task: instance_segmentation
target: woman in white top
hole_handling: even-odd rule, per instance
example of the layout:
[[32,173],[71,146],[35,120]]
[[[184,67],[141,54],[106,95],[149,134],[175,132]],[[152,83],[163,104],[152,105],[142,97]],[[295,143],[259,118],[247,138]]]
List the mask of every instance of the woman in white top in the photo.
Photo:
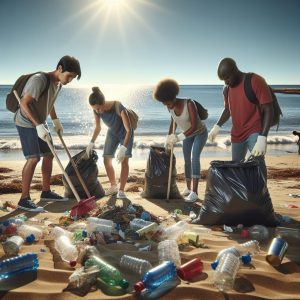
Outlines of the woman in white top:
[[[185,166],[186,187],[182,194],[185,198],[185,202],[194,202],[198,200],[198,185],[200,177],[200,156],[208,135],[206,127],[199,117],[196,105],[192,100],[176,98],[179,93],[179,85],[174,79],[164,79],[159,82],[156,87],[153,94],[155,99],[163,103],[168,109],[171,115],[171,122],[168,135],[166,141],[166,148],[178,142],[182,141]],[[173,122],[175,122],[175,131],[177,126],[183,131],[179,135],[172,134]]]

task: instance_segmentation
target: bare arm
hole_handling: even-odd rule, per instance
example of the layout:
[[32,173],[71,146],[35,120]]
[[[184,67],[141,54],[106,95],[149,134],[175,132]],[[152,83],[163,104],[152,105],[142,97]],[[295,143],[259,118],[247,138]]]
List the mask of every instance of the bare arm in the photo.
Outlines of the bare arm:
[[96,140],[99,134],[100,134],[101,128],[100,118],[95,114],[94,113],[95,123],[95,127],[92,137],[91,142],[93,142],[93,144]]
[[[169,135],[173,133],[173,123],[174,121],[172,117],[171,118],[171,122],[169,128],[169,134],[168,132]],[[177,126],[177,125],[175,122],[174,133],[175,133]]]
[[261,134],[263,136],[267,136],[269,131],[271,122],[273,117],[274,111],[272,103],[266,103],[268,104],[261,105],[261,110],[263,118],[262,123],[262,128],[263,126]]
[[125,126],[126,133],[123,144],[126,148],[128,144],[131,136],[131,127],[128,115],[126,109],[124,109],[121,113],[121,117],[123,122],[124,128]]
[[224,108],[224,109],[217,123],[217,125],[221,127],[223,124],[227,122],[231,115],[229,110],[228,108]]
[[33,103],[34,103],[35,99],[29,95],[27,94],[26,94],[22,97],[21,101],[20,106],[23,112],[25,112],[26,115],[31,122],[36,126],[41,123],[30,107],[30,104]]

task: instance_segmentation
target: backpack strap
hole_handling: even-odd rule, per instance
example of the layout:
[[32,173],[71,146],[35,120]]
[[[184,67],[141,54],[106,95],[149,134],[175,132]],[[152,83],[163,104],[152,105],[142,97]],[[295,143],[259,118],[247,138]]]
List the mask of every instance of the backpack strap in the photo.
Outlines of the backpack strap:
[[247,73],[245,74],[244,83],[244,89],[246,96],[250,102],[256,105],[259,105],[259,102],[254,91],[252,87],[251,81],[253,74],[254,73]]
[[[120,106],[120,102],[118,101],[114,101],[114,107],[115,111],[120,118],[123,118],[121,117]],[[132,126],[129,114],[126,108],[124,109],[127,115],[129,122],[130,127],[132,128]]]

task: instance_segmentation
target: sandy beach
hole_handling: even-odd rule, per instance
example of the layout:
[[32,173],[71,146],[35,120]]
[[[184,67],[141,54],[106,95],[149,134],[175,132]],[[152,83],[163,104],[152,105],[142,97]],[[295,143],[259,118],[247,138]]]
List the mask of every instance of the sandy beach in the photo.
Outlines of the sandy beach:
[[[177,287],[160,299],[237,299],[241,300],[252,299],[300,299],[299,293],[300,285],[300,239],[295,239],[290,242],[287,254],[279,267],[273,267],[264,260],[273,236],[264,242],[260,243],[261,252],[253,256],[250,266],[241,266],[233,290],[226,294],[219,292],[213,285],[213,271],[210,266],[220,250],[248,241],[237,234],[223,232],[221,226],[217,226],[209,233],[203,233],[199,238],[206,247],[185,247],[180,250],[182,263],[196,257],[200,258],[204,264],[203,273],[200,278],[192,282],[181,281]],[[8,289],[0,283],[0,298],[5,300],[12,299],[53,299],[130,299],[134,298],[129,289],[127,294],[120,296],[109,296],[99,289],[89,293],[82,297],[70,292],[62,292],[68,286],[68,278],[74,270],[61,260],[54,248],[53,241],[49,237],[45,238],[33,244],[23,246],[20,253],[34,252],[38,254],[40,265],[37,274],[37,278],[20,280]],[[296,228],[300,229],[300,156],[293,154],[282,156],[266,156],[266,162],[268,169],[268,187],[275,212],[283,216],[289,216],[293,220],[285,224],[286,227]],[[163,200],[142,198],[140,192],[144,185],[143,183],[146,161],[136,161],[132,158],[130,166],[130,179],[126,187],[126,193],[129,200],[134,204],[138,204],[154,215],[170,222],[175,222],[170,213],[177,209],[181,209],[183,213],[177,216],[182,220],[189,219],[187,205],[180,199],[167,202]],[[20,190],[21,172],[24,161],[0,161],[0,200],[2,205],[7,201],[14,205],[19,201],[20,193],[12,192]],[[33,179],[32,199],[48,211],[43,213],[24,213],[29,218],[34,218],[30,223],[39,224],[46,220],[58,225],[61,217],[75,204],[75,200],[64,203],[55,203],[39,202],[41,173],[39,164]],[[103,247],[103,253],[110,252],[115,258],[115,262],[123,254],[133,255],[138,253],[139,257],[147,259],[153,264],[157,263],[156,250],[140,253],[131,245],[110,244]],[[179,158],[176,165],[177,169],[177,185],[181,192],[185,186],[183,171],[183,160]],[[21,210],[11,210],[1,209],[0,214],[0,221],[23,214]],[[108,180],[106,176],[102,161],[99,161],[99,180],[104,188],[108,188]],[[213,157],[206,157],[201,159],[201,166],[204,178]],[[206,181],[202,179],[199,190],[199,199],[204,199]],[[64,189],[63,185],[53,185],[52,189],[63,195]],[[61,174],[58,164],[54,162],[53,175]],[[100,206],[104,205],[110,198],[104,197],[96,203]],[[4,259],[4,253],[1,246],[0,253],[0,258]],[[137,279],[129,276],[131,285]],[[228,157],[218,157],[217,160],[228,160]],[[122,205],[122,201],[118,200],[115,205]],[[116,174],[120,171],[117,167]],[[197,204],[202,205],[200,200]],[[299,208],[288,208],[292,206]]]

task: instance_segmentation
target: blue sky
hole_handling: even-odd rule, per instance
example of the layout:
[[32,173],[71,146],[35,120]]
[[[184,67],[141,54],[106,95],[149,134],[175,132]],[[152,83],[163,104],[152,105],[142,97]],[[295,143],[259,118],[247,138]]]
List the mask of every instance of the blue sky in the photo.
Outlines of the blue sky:
[[54,69],[60,57],[67,54],[77,57],[81,64],[83,78],[73,86],[100,84],[154,84],[163,77],[173,77],[181,84],[222,84],[216,74],[218,62],[224,57],[233,57],[242,71],[253,71],[262,75],[271,84],[300,84],[300,40],[299,36],[300,20],[300,1],[294,0],[123,0],[0,0],[0,84],[13,83],[19,75],[40,70],[50,71]]

